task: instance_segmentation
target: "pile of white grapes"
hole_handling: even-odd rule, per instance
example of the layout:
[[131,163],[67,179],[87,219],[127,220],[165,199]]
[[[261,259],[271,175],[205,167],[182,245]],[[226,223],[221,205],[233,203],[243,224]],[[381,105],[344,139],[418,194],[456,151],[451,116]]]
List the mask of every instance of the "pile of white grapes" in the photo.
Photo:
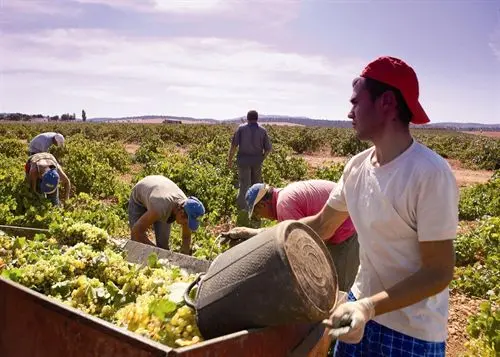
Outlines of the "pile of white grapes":
[[38,235],[32,240],[4,235],[0,235],[0,274],[31,289],[56,299],[63,303],[103,319],[171,347],[189,346],[202,340],[200,333],[196,325],[194,310],[185,305],[182,294],[188,284],[197,277],[175,266],[163,266],[155,256],[151,256],[147,265],[141,266],[126,261],[124,252],[111,242],[106,232],[89,224],[68,223],[51,227],[49,235]]

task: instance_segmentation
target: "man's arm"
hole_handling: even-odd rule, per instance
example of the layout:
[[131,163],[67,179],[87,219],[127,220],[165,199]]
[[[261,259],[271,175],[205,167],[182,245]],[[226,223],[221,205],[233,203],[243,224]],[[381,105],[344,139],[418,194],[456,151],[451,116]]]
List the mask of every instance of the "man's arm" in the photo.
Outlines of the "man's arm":
[[234,155],[239,144],[239,135],[240,131],[239,127],[234,133],[231,140],[231,144],[228,156],[228,160],[227,164],[230,169],[232,166]]
[[36,165],[32,165],[29,172],[29,180],[30,186],[32,191],[36,193],[37,191],[36,187],[38,176],[38,169]]
[[342,224],[349,216],[348,212],[344,212],[336,210],[327,204],[325,204],[321,211],[318,214],[300,219],[299,221],[307,225],[315,231],[319,235],[322,240],[326,240],[330,238],[334,233]]
[[268,155],[270,154],[271,150],[265,150],[263,154],[263,159],[265,160]]
[[191,231],[187,225],[183,225],[182,228],[182,242],[181,251],[179,251],[183,254],[190,255],[191,253],[191,236],[192,232]]
[[232,166],[234,155],[236,151],[237,147],[236,145],[232,144],[231,145],[228,156],[228,167],[231,168]]
[[419,242],[421,260],[421,267],[417,272],[385,291],[378,293],[371,297],[373,303],[375,308],[375,315],[379,315],[399,309],[416,303],[424,299],[437,294],[446,288],[452,280],[455,263],[455,256],[453,240]]
[[354,302],[344,303],[334,310],[332,316],[327,320],[323,320],[324,324],[333,329],[328,333],[334,338],[347,343],[359,343],[363,336],[365,324],[375,316],[380,315],[409,306],[438,293],[445,289],[453,278],[454,263],[455,259],[453,241],[449,240],[431,241],[420,242],[421,268],[415,273],[388,289],[372,296],[363,298]]
[[266,130],[265,134],[264,143],[263,158],[265,159],[269,154],[272,150],[272,145],[270,141],[269,137]]
[[148,210],[145,214],[140,217],[131,229],[131,236],[132,240],[140,242],[145,244],[154,245],[154,243],[150,241],[147,237],[146,232],[148,228],[156,221],[159,219],[159,215],[153,210]]
[[71,185],[70,181],[68,177],[62,169],[61,167],[58,167],[58,171],[61,178],[62,182],[64,188],[65,196],[64,200],[68,200],[70,196]]
[[[340,305],[325,324],[331,327],[337,327],[338,323],[346,322],[343,316],[349,316],[350,326],[342,328],[336,328],[330,332],[333,337],[348,343],[358,343],[362,338],[365,324],[376,315],[380,315],[412,305],[444,290],[449,284],[453,277],[455,261],[455,256],[453,240],[455,239],[458,222],[458,200],[459,196],[456,181],[451,170],[443,169],[426,175],[422,183],[416,198],[417,228],[419,242],[420,266],[416,272],[386,290],[371,296],[362,298],[355,302],[350,302]],[[434,195],[439,191],[439,199]]]

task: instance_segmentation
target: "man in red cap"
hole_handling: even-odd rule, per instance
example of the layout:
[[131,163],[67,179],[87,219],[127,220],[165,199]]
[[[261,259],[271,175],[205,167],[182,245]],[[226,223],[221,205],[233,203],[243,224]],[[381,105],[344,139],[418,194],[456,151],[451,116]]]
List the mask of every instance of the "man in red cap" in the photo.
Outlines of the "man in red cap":
[[374,145],[351,159],[347,164],[342,176],[322,210],[318,214],[300,220],[316,230],[321,237],[329,237],[349,215],[358,234],[360,257],[360,266],[347,302],[340,305],[324,323],[330,328],[330,336],[337,340],[333,354],[339,356],[445,356],[449,295],[448,286],[453,277],[454,265],[454,241],[458,222],[458,190],[455,178],[448,163],[436,153],[413,139],[409,130],[409,123],[419,124],[428,123],[429,119],[419,102],[419,88],[417,76],[412,68],[402,60],[392,57],[380,57],[369,64],[353,82],[352,107],[349,116],[359,139],[371,141]]

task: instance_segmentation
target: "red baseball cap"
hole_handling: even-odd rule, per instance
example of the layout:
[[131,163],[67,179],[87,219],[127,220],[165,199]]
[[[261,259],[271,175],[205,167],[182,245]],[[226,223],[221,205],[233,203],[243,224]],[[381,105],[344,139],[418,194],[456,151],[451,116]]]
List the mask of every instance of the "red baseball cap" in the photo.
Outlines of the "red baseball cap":
[[397,89],[401,92],[403,97],[413,116],[411,122],[415,124],[424,124],[430,122],[430,120],[419,102],[419,85],[416,73],[411,67],[402,60],[394,57],[387,56],[383,56],[376,59],[367,65],[361,73],[361,77],[370,78],[389,85]]

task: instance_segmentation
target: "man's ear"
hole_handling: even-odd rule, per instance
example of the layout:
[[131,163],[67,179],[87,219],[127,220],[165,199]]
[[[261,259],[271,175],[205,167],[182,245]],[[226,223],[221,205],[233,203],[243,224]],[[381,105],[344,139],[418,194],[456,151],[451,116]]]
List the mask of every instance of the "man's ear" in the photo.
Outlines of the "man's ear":
[[178,215],[184,218],[187,216],[185,211],[183,207],[183,204],[178,204],[177,206],[177,210],[176,215]]
[[397,107],[397,101],[394,92],[389,90],[389,91],[384,92],[380,97],[380,103],[383,109],[393,109]]

